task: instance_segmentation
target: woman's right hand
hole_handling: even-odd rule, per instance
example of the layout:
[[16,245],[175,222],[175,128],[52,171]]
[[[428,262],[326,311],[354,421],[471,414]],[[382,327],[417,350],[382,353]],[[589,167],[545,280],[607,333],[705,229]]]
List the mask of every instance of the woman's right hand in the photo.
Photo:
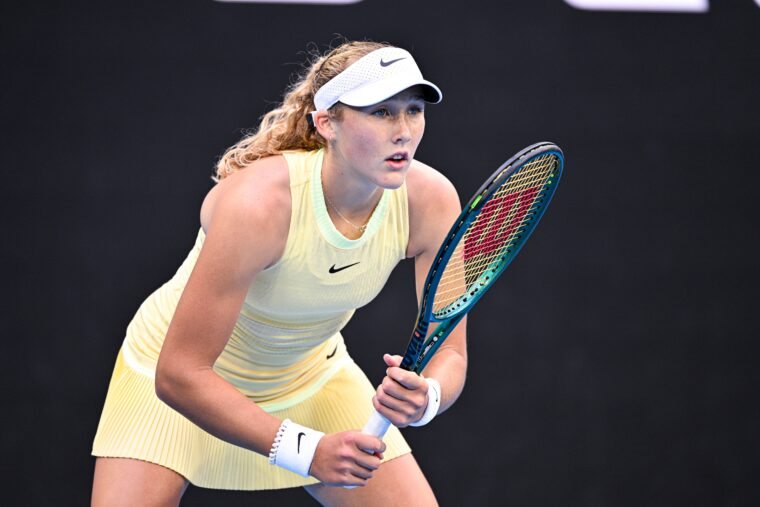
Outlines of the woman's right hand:
[[379,468],[386,446],[382,440],[373,436],[364,434],[359,431],[347,431],[338,433],[328,434],[321,439],[316,449],[310,469],[310,475],[318,479],[324,484],[330,486],[365,486],[375,470]]

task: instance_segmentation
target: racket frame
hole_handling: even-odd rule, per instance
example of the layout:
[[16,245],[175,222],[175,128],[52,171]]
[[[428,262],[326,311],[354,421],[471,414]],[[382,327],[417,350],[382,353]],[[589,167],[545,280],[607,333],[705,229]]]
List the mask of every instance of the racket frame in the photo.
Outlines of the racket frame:
[[[419,374],[448,335],[487,290],[505,270],[520,251],[548,206],[561,176],[564,164],[564,154],[558,146],[549,142],[541,142],[526,147],[504,163],[492,174],[467,203],[447,234],[426,277],[417,320],[401,364],[402,368]],[[547,201],[541,207],[540,213],[522,233],[524,237],[516,246],[510,255],[495,262],[491,281],[482,290],[478,290],[460,304],[460,308],[454,309],[443,319],[435,317],[432,308],[433,300],[443,272],[460,239],[492,196],[509,177],[531,160],[548,154],[554,154],[558,159],[557,174],[552,183],[552,189],[539,197]],[[428,330],[432,322],[440,323],[432,335],[427,337]],[[476,285],[476,280],[470,287]],[[456,304],[458,300],[448,306]]]
[[[436,258],[428,272],[421,298],[419,314],[409,343],[400,367],[420,374],[435,352],[452,330],[456,327],[466,314],[512,261],[539,221],[554,194],[564,166],[564,156],[560,148],[550,142],[541,142],[527,147],[501,165],[486,181],[468,202],[450,230],[438,251]],[[442,275],[438,272],[443,270],[464,233],[494,192],[501,187],[502,182],[531,159],[549,153],[554,153],[558,158],[557,175],[541,209],[528,228],[522,232],[525,236],[509,258],[502,258],[493,276],[493,280],[472,296],[472,299],[444,319],[439,319],[434,316],[431,308],[434,296]],[[374,409],[362,432],[382,438],[392,423]],[[439,323],[431,336],[426,339],[427,331],[432,321]]]

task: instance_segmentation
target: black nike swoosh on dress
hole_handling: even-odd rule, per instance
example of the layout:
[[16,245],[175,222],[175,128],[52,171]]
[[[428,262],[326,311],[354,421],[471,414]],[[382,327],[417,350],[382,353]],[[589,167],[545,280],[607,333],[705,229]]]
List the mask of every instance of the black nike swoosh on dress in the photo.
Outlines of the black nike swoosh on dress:
[[356,265],[360,263],[361,262],[357,262],[352,264],[351,264],[337,268],[336,268],[334,263],[329,269],[329,273],[333,274],[339,272],[348,268]]

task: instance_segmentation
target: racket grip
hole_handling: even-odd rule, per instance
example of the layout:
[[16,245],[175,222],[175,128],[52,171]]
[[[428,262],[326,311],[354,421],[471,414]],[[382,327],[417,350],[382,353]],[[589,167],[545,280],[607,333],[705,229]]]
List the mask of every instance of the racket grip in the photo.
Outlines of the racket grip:
[[[388,420],[373,409],[373,411],[369,419],[363,428],[362,433],[374,436],[382,439],[385,434],[391,425],[390,421]],[[343,486],[344,489],[353,489],[357,486]]]
[[391,425],[390,421],[373,409],[372,414],[368,421],[365,425],[362,430],[363,433],[377,437],[382,439],[385,434]]

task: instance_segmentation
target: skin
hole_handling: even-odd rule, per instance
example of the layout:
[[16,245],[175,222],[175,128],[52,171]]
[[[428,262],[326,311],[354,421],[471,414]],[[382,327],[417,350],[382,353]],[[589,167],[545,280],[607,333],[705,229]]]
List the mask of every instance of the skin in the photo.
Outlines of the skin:
[[[291,210],[288,170],[283,157],[268,157],[224,179],[210,191],[201,209],[201,223],[206,233],[205,243],[170,324],[156,370],[156,392],[159,398],[212,435],[267,456],[281,421],[262,410],[214,372],[212,366],[226,345],[255,274],[278,261],[284,250]],[[440,173],[412,158],[425,130],[424,103],[414,87],[371,107],[345,108],[339,120],[323,111],[315,115],[315,127],[328,142],[323,165],[323,190],[341,214],[355,224],[367,222],[384,189],[399,188],[406,180],[409,199],[410,238],[406,255],[414,259],[418,294],[440,243],[461,208],[454,187]],[[413,497],[415,505],[437,505],[435,497],[412,455],[405,455],[379,465],[385,445],[380,439],[353,430],[325,435],[317,447],[310,471],[321,483],[305,489],[323,505],[402,505]],[[92,505],[177,505],[188,483],[181,475],[157,465],[130,459],[97,458]],[[420,419],[427,404],[427,384],[423,377],[399,368],[400,356],[384,355],[387,372],[372,401],[376,409],[399,428]],[[436,378],[442,385],[441,411],[448,409],[463,389],[467,361],[463,323],[451,335],[427,366],[422,375]],[[353,239],[362,234],[327,207],[337,230]],[[390,162],[387,158],[400,153],[406,157],[400,162]]]

